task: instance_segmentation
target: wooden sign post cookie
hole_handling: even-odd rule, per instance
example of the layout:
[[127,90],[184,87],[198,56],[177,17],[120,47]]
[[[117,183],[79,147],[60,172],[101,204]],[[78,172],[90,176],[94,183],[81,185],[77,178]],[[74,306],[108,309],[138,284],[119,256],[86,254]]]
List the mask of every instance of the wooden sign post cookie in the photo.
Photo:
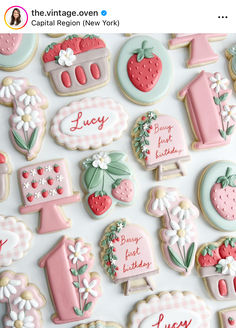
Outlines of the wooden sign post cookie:
[[156,179],[159,180],[167,179],[173,177],[185,175],[185,171],[182,162],[190,160],[190,159],[182,128],[178,121],[173,117],[165,115],[161,115],[155,112],[150,111],[138,118],[132,131],[132,147],[136,157],[147,170],[152,170],[156,169]]
[[124,295],[127,295],[131,292],[149,289],[153,290],[153,284],[149,277],[159,272],[159,270],[155,263],[150,237],[140,226],[128,223],[123,219],[114,222],[107,227],[100,243],[101,249],[101,261],[107,273],[115,283],[125,283]]

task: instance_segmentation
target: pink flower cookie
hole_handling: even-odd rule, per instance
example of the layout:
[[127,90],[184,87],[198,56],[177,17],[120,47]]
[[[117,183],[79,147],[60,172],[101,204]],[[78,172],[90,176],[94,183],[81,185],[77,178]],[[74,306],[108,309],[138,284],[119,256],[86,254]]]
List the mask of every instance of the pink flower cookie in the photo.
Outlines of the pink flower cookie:
[[138,118],[134,126],[131,134],[132,138],[132,146],[134,154],[140,163],[148,170],[152,170],[156,169],[156,179],[161,180],[179,176],[185,175],[185,171],[182,162],[190,159],[182,128],[177,120],[170,116],[157,114],[157,112],[149,111]]
[[[90,272],[94,262],[94,257],[91,251],[91,246],[79,238],[75,239],[71,239],[63,236],[59,243],[47,254],[39,261],[39,265],[42,269],[44,267],[46,272],[52,298],[56,312],[51,318],[54,323],[59,324],[83,320],[90,317],[96,302],[101,295],[100,278],[96,272]],[[60,269],[60,274],[58,274],[58,269]]]
[[[236,118],[236,106],[227,104],[228,99],[232,92],[232,90],[228,88],[229,81],[225,78],[222,77],[220,73],[214,73],[214,74],[203,71],[178,93],[178,98],[184,102],[187,110],[195,138],[195,140],[192,144],[192,150],[198,150],[212,148],[226,145],[230,143],[232,132],[233,134]],[[208,120],[205,118],[207,117],[211,118]]]
[[35,158],[40,150],[42,141],[45,133],[46,119],[45,120],[44,110],[48,105],[46,98],[36,86],[30,86],[26,78],[17,78],[8,76],[2,80],[0,88],[0,103],[4,105],[12,107],[12,114],[10,117],[10,137],[13,144],[16,149],[23,154],[24,154],[27,160],[31,160]]
[[65,229],[71,226],[70,220],[65,217],[60,207],[60,206],[76,202],[80,200],[80,196],[78,192],[73,192],[71,182],[70,180],[66,163],[64,159],[57,159],[44,162],[21,168],[18,172],[19,181],[23,204],[19,209],[21,214],[25,214],[37,212],[40,212],[40,222],[38,230],[38,233],[47,233]]
[[42,321],[41,308],[47,303],[44,297],[36,286],[28,282],[28,279],[26,275],[21,273],[15,273],[11,271],[5,271],[0,273],[0,303],[6,303],[6,313],[3,319],[3,328],[15,327],[14,328],[22,327],[42,328],[43,326]]
[[130,313],[128,321],[128,328],[148,328],[152,327],[161,328],[181,328],[179,327],[188,328],[210,328],[210,322],[211,314],[205,302],[200,298],[189,292],[171,291],[173,292],[163,292],[157,295],[153,295],[148,297],[142,301],[139,301],[132,312]]
[[175,188],[160,187],[159,186],[152,189],[146,207],[147,213],[153,216],[162,218],[163,228],[160,230],[161,246],[167,264],[176,271],[185,275],[190,274],[194,264],[195,255],[197,247],[197,234],[195,220],[199,216],[199,212],[196,206],[194,206],[190,200],[179,194]]
[[236,327],[236,309],[235,307],[233,308],[229,308],[222,310],[221,310],[218,312],[220,321],[220,327],[223,328],[232,328]]
[[30,247],[32,236],[31,232],[23,222],[18,220],[14,217],[8,217],[0,216],[0,267],[8,266],[12,264],[12,262],[22,258],[27,251]]
[[189,34],[174,34],[172,39],[169,42],[169,49],[176,49],[182,47],[189,46],[190,57],[187,62],[187,67],[191,68],[192,67],[200,66],[216,62],[218,59],[218,55],[214,53],[209,43],[209,42],[214,41],[218,41],[222,40],[226,38],[227,34],[219,33],[207,33]]
[[216,242],[211,243],[207,243],[201,246],[198,251],[196,257],[197,265],[197,269],[201,278],[204,280],[205,285],[211,296],[215,299],[220,301],[229,300],[236,300],[236,292],[235,288],[236,284],[236,238],[228,236],[221,239]]
[[88,34],[83,37],[74,34],[66,37],[66,38],[63,42],[59,43],[54,42],[47,46],[42,56],[44,71],[49,78],[56,93],[61,96],[74,95],[84,93],[103,86],[109,82],[109,52],[103,40],[97,36]]
[[90,148],[98,148],[104,145],[106,145],[121,137],[123,131],[127,129],[128,115],[120,104],[109,98],[103,98],[98,97],[94,98],[86,98],[82,100],[70,103],[68,106],[61,108],[53,119],[51,125],[51,133],[57,143],[69,149],[73,149],[86,150]]
[[119,205],[123,206],[132,205],[135,197],[135,187],[132,173],[126,162],[126,155],[121,152],[99,152],[86,159],[82,163],[82,167],[83,171],[81,180],[83,188],[86,192],[85,203],[89,213],[93,218],[98,219],[102,218],[108,214],[115,205]]
[[[107,227],[100,242],[101,250],[101,260],[105,270],[112,280],[116,283],[124,283],[124,294],[127,295],[131,292],[142,290],[155,289],[149,277],[160,272],[155,262],[150,236],[138,225],[127,223],[125,219],[114,222]],[[140,285],[140,280],[143,280],[144,284]]]
[[6,153],[2,152],[0,152],[0,202],[5,200],[8,198],[10,187],[10,181],[11,167],[8,156]]

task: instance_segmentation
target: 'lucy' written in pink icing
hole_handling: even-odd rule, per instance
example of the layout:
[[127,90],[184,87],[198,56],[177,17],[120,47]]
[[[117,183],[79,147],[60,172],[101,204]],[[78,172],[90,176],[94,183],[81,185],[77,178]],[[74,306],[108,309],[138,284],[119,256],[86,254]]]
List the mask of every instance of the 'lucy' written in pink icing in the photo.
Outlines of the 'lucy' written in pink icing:
[[2,246],[9,240],[7,239],[3,242],[1,239],[0,242],[0,253],[2,249]]
[[109,118],[104,116],[95,118],[96,117],[89,119],[91,120],[84,120],[83,122],[82,117],[83,113],[82,112],[78,112],[78,115],[76,120],[71,121],[71,123],[75,123],[75,126],[71,127],[70,130],[71,131],[80,130],[84,127],[89,126],[92,124],[93,125],[99,124],[98,126],[98,130],[102,130],[104,126],[105,122],[107,122]]
[[184,320],[186,321],[181,321],[178,323],[176,322],[172,324],[168,324],[162,325],[161,324],[163,321],[165,317],[163,313],[162,312],[159,316],[158,322],[152,325],[152,327],[161,328],[182,328],[180,327],[188,328],[192,322],[192,319],[188,320],[190,321]]

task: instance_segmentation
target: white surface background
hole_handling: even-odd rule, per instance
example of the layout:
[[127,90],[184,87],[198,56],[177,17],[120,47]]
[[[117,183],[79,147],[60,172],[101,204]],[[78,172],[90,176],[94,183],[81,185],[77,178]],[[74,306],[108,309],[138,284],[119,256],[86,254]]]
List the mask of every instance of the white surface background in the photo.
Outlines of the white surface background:
[[[184,129],[187,143],[190,147],[193,137],[184,105],[176,96],[178,91],[190,81],[202,68],[187,69],[185,65],[188,55],[187,47],[168,51],[173,63],[173,81],[168,95],[155,105],[146,107],[135,105],[123,96],[116,82],[114,75],[114,64],[120,48],[127,38],[120,34],[101,34],[111,52],[111,79],[109,85],[85,95],[91,97],[96,96],[111,97],[122,104],[129,115],[129,125],[128,129],[119,140],[101,149],[124,151],[128,154],[129,162],[134,171],[137,185],[137,198],[135,204],[129,207],[115,207],[109,216],[97,221],[90,218],[85,209],[82,202],[72,204],[63,207],[67,216],[72,219],[72,227],[66,230],[44,235],[37,235],[38,214],[20,215],[17,208],[22,204],[17,181],[17,170],[28,164],[22,155],[15,150],[8,137],[8,119],[12,109],[0,105],[0,149],[8,153],[13,167],[9,199],[0,204],[0,213],[4,215],[13,215],[24,221],[33,232],[32,247],[24,258],[14,263],[5,269],[27,273],[29,281],[35,283],[46,297],[47,303],[42,311],[43,317],[43,327],[55,328],[49,317],[55,312],[50,297],[44,270],[37,266],[38,260],[52,248],[64,234],[71,237],[81,237],[87,242],[92,243],[95,262],[93,270],[101,274],[103,294],[97,303],[90,319],[82,322],[89,322],[95,320],[105,320],[116,321],[126,327],[128,314],[132,309],[136,302],[153,293],[148,291],[141,292],[128,296],[124,296],[120,285],[116,285],[109,279],[99,261],[99,255],[100,249],[98,245],[104,229],[109,223],[120,218],[125,218],[146,228],[152,237],[157,264],[160,268],[160,273],[152,278],[156,285],[155,293],[168,290],[188,290],[203,298],[212,311],[211,328],[219,325],[216,312],[220,309],[235,306],[236,302],[220,302],[212,300],[208,294],[202,280],[194,268],[190,276],[184,277],[169,268],[162,258],[160,247],[160,242],[157,235],[162,221],[145,213],[145,204],[147,200],[149,190],[157,184],[152,173],[144,170],[134,157],[131,148],[130,135],[131,129],[137,117],[150,110],[157,110],[161,113],[172,115],[180,121]],[[48,123],[47,130],[40,153],[33,163],[63,157],[67,159],[72,177],[74,190],[81,190],[79,179],[81,172],[78,163],[83,159],[92,155],[95,151],[69,151],[56,144],[48,132],[51,119],[58,109],[72,101],[81,99],[86,96],[62,97],[57,96],[52,89],[48,79],[43,72],[40,57],[47,44],[61,40],[61,38],[53,39],[45,35],[40,35],[39,46],[36,56],[33,60],[24,70],[13,73],[0,72],[0,79],[8,75],[22,77],[27,77],[32,85],[37,85],[48,98],[49,104],[46,114]],[[230,145],[220,148],[196,152],[190,151],[191,161],[186,163],[187,176],[162,182],[158,184],[179,188],[181,193],[197,204],[197,185],[202,169],[211,162],[222,159],[236,160],[235,150],[236,137],[233,137]],[[236,35],[231,34],[223,41],[211,43],[212,47],[219,56],[218,62],[204,67],[209,72],[220,72],[229,79],[232,87],[232,82],[227,69],[227,61],[224,55],[224,50],[236,41]],[[218,231],[211,227],[201,216],[196,221],[199,234],[199,245],[205,242],[214,241],[227,234]],[[170,35],[164,34],[152,35],[160,40],[166,47]],[[230,105],[236,103],[235,91],[229,100]],[[63,328],[74,327],[77,323],[71,323],[60,326]],[[0,305],[0,319],[4,313],[5,305]],[[206,118],[210,123],[210,118]]]

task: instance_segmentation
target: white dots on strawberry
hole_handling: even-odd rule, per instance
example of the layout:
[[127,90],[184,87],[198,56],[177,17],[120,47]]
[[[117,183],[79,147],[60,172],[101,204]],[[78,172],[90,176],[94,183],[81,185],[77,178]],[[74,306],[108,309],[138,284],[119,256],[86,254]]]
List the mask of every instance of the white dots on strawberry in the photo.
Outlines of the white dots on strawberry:
[[80,47],[81,38],[77,36],[79,35],[74,34],[66,37],[65,41],[62,42],[61,47],[62,50],[66,50],[68,48],[72,49],[74,54],[77,54],[81,52]]
[[22,34],[8,33],[4,34],[0,34],[1,46],[0,50],[0,54],[5,55],[11,55],[16,52],[21,42],[22,38]]
[[43,61],[46,63],[52,61],[54,61],[56,56],[58,56],[61,49],[61,44],[53,43],[51,43],[45,50],[44,54],[43,55]]
[[88,204],[93,213],[98,216],[103,214],[108,211],[112,204],[112,200],[110,196],[106,195],[106,193],[104,192],[98,192],[91,194],[88,198]]
[[32,202],[34,200],[34,196],[30,193],[29,192],[26,196],[27,200],[30,202]]
[[198,258],[198,261],[201,267],[205,267],[214,266],[218,264],[218,262],[221,258],[221,256],[219,254],[219,249],[217,246],[213,245],[207,245],[201,252],[201,253]]
[[129,78],[133,85],[139,90],[143,92],[147,92],[152,90],[157,83],[159,79],[162,72],[162,63],[160,59],[156,54],[152,53],[153,48],[147,48],[147,41],[144,40],[142,43],[142,47],[137,49],[133,51],[133,54],[128,61],[127,66],[127,70]]
[[236,238],[226,238],[222,244],[219,248],[219,252],[220,256],[224,259],[230,256],[232,256],[236,261]]
[[43,198],[47,198],[49,193],[48,192],[46,189],[43,189],[41,193],[42,193]]
[[104,48],[106,47],[104,41],[97,36],[93,34],[88,34],[84,36],[80,43],[80,48],[82,52],[88,51],[93,49]]
[[220,216],[226,220],[235,220],[236,218],[236,174],[232,174],[232,170],[229,166],[226,171],[225,176],[221,176],[217,178],[216,182],[213,186],[210,193],[211,202],[215,209],[220,215]]
[[123,179],[123,180],[120,178],[115,181],[112,186],[112,196],[118,200],[124,202],[130,202],[133,200],[134,194],[134,186],[132,181],[128,179]]

